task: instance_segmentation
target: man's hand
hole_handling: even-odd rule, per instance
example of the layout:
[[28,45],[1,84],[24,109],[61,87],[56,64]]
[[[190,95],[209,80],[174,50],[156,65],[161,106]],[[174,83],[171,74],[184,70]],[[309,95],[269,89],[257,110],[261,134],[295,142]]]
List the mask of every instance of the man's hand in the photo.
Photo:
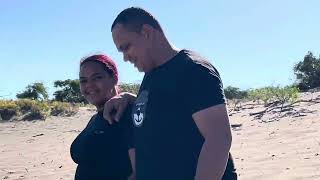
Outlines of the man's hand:
[[136,178],[135,174],[131,174],[128,179],[129,180],[136,180]]
[[136,99],[136,95],[131,93],[125,92],[123,92],[113,97],[106,102],[104,106],[104,110],[103,115],[106,120],[111,124],[115,121],[119,121],[126,108],[128,104],[132,104],[135,100]]

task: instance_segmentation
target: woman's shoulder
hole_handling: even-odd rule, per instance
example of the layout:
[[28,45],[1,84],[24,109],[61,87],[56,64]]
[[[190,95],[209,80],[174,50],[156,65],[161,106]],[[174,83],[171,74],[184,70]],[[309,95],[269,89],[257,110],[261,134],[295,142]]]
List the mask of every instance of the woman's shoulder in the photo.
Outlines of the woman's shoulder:
[[91,126],[94,122],[98,115],[98,113],[97,113],[92,116],[87,124],[86,128]]

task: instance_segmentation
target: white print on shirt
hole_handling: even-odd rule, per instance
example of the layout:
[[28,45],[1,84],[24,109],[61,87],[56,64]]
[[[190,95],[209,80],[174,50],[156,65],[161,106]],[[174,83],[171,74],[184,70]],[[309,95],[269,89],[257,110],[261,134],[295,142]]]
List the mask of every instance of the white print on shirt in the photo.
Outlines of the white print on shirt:
[[148,99],[148,91],[144,90],[139,94],[139,96],[137,98],[133,107],[132,116],[134,125],[137,127],[141,127],[142,126],[146,116],[145,115]]

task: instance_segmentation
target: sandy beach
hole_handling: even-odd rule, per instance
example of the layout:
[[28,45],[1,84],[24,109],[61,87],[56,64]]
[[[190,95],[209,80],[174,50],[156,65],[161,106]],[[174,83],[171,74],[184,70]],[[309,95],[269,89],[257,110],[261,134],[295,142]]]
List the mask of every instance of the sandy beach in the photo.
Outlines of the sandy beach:
[[[268,114],[261,120],[255,120],[249,113],[259,111],[259,108],[244,110],[236,114],[231,116],[231,124],[242,124],[241,127],[233,130],[233,142],[231,151],[234,155],[239,175],[239,179],[254,180],[270,179],[275,180],[292,180],[309,179],[311,180],[320,179],[320,103],[305,102],[307,103],[298,103],[295,108],[300,115],[296,114],[291,116],[276,118],[274,114]],[[306,95],[304,99],[311,99]],[[272,121],[270,122],[261,122],[263,121]]]
[[[292,180],[305,179],[320,179],[320,102],[320,93],[305,93],[301,98],[306,100],[314,98],[314,102],[302,102],[295,104],[293,110],[281,113],[273,112],[266,113],[262,118],[258,119],[249,114],[261,111],[264,107],[261,105],[254,105],[250,102],[243,104],[240,111],[230,111],[230,121],[233,127],[233,142],[231,151],[234,157],[239,176],[239,179],[250,180],[274,179],[284,180],[288,179]],[[69,149],[71,143],[84,127],[93,113],[96,113],[92,109],[80,108],[80,110],[74,117],[50,117],[43,121],[32,121],[4,122],[0,124],[0,180],[69,180],[73,179],[76,166],[70,157]]]

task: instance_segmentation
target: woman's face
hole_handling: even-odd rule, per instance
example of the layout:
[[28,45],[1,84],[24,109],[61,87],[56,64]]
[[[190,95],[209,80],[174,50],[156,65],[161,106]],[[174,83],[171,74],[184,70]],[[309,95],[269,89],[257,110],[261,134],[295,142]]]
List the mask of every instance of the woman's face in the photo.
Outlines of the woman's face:
[[116,82],[112,76],[110,76],[103,66],[103,65],[98,62],[92,61],[88,61],[81,65],[80,70],[79,76],[80,82],[80,90],[83,95],[88,102],[96,106],[98,109],[103,108],[105,102],[111,98],[112,96],[116,95],[115,88]]

